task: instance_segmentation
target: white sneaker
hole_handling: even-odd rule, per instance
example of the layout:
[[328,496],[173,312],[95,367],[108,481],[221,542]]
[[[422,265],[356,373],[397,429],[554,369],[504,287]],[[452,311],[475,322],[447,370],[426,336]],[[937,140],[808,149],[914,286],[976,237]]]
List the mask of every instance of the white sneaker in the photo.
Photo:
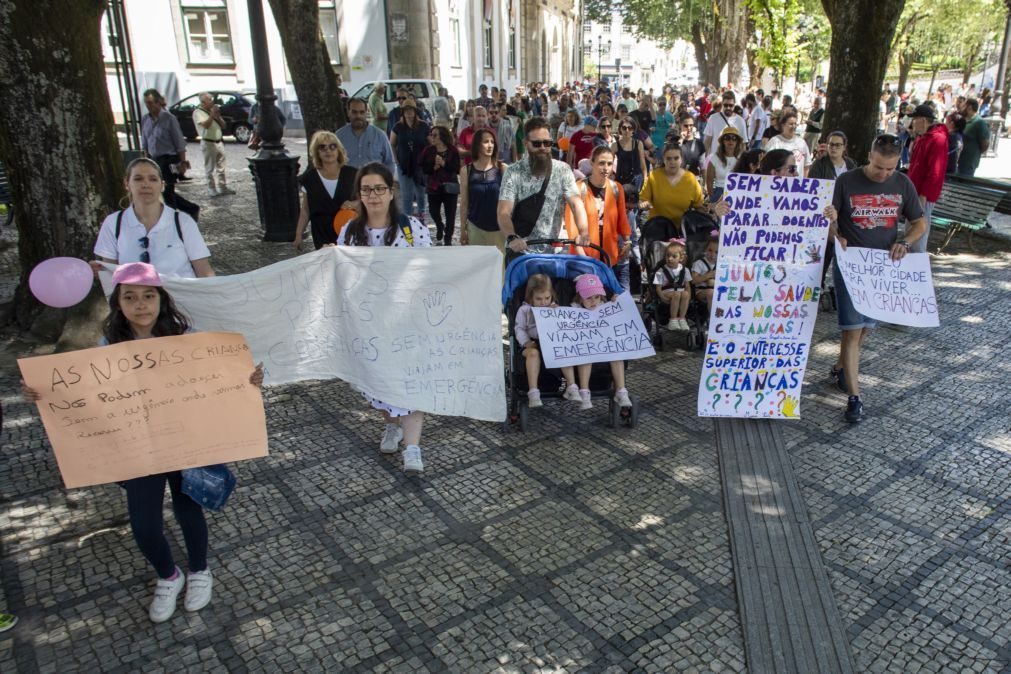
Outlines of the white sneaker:
[[159,623],[167,621],[174,613],[176,607],[178,595],[184,587],[186,582],[186,576],[176,567],[176,578],[172,580],[166,579],[159,579],[154,592],[154,596],[149,611],[149,616],[152,622]]
[[209,197],[215,197],[220,196],[221,193],[213,186],[209,186],[211,187],[208,187],[207,193]]
[[666,327],[666,329],[670,331],[674,331],[679,329],[679,323],[677,319],[670,319]]
[[615,393],[614,400],[620,407],[632,407],[632,402],[630,399],[627,389],[620,389]]
[[538,389],[530,389],[528,392],[528,408],[533,409],[542,407],[543,403],[541,399],[540,392]]
[[210,602],[212,595],[212,589],[213,581],[211,572],[208,569],[203,571],[190,573],[187,579],[187,588],[184,602],[184,606],[187,611],[198,611],[203,608]]
[[387,423],[385,429],[380,445],[380,452],[384,454],[391,454],[396,453],[403,438],[403,431],[399,424],[391,424]]
[[406,475],[417,475],[422,473],[424,469],[421,454],[421,448],[416,445],[408,445],[403,452],[403,469]]
[[567,385],[567,387],[562,397],[566,400],[579,402],[581,399],[580,393],[577,385],[573,384]]
[[593,406],[591,398],[591,394],[589,390],[580,390],[579,394],[581,402],[580,409],[583,410],[587,410],[592,409]]
[[678,319],[679,324],[678,329],[682,331],[686,331],[689,330],[689,325],[686,319]]

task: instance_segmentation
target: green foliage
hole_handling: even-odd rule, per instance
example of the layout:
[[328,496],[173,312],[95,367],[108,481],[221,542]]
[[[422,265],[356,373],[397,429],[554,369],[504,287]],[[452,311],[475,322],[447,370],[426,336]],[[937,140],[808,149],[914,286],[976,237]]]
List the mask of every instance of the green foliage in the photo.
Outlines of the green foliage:
[[905,59],[916,63],[914,68],[924,63],[926,70],[935,70],[952,65],[973,64],[981,58],[984,44],[988,41],[999,43],[1006,15],[1005,3],[1001,0],[976,0],[967,3],[961,0],[907,0],[893,44],[895,49],[905,54]]
[[756,27],[755,44],[759,64],[772,69],[776,74],[778,79],[796,63],[799,50],[799,33],[796,29],[800,14],[799,0],[748,0],[752,19]]
[[588,0],[585,4],[587,16],[594,20],[601,21],[591,13],[591,5],[595,6],[593,12],[599,11],[599,6],[607,5],[606,11],[599,16],[605,18],[610,16],[612,6],[620,12],[625,22],[635,27],[638,36],[657,41],[664,48],[671,47],[677,39],[691,40],[693,27],[698,27],[703,32],[712,22],[715,3],[711,0],[627,0],[622,3],[613,3],[606,0]]

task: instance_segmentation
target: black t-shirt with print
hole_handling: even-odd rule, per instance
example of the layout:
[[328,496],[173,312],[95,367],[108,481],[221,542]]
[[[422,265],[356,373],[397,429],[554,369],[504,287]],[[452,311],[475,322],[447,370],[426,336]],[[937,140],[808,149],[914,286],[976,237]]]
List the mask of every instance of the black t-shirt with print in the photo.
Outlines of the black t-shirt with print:
[[833,203],[838,213],[838,234],[847,241],[847,245],[882,250],[888,250],[897,240],[897,225],[900,216],[910,222],[922,217],[923,213],[915,187],[906,175],[896,172],[883,183],[874,182],[867,177],[863,168],[855,168],[836,179]]

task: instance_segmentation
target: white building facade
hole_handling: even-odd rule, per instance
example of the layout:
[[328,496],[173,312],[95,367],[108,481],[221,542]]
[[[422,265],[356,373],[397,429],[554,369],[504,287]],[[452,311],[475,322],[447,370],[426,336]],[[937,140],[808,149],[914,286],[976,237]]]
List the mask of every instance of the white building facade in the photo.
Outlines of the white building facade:
[[[345,88],[353,95],[364,83],[385,79],[433,79],[443,83],[457,100],[476,96],[480,83],[512,89],[529,81],[561,82],[582,79],[581,0],[318,0],[321,28],[335,72],[342,73]],[[254,91],[256,86],[246,0],[124,0],[124,6],[138,91],[156,86],[170,103],[204,90]],[[268,3],[264,0],[264,16],[273,83],[283,109],[290,110],[296,99],[277,27]],[[116,119],[123,117],[113,50],[107,46],[105,54],[108,87]],[[103,22],[103,43],[109,29],[109,19]],[[289,126],[300,126],[298,119],[289,117]]]

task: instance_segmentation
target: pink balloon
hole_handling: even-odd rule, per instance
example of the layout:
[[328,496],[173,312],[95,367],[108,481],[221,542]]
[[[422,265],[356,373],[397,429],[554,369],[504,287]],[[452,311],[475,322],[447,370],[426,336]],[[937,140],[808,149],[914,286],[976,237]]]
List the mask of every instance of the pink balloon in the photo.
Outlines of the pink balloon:
[[56,308],[64,308],[72,306],[83,300],[90,292],[94,279],[94,274],[89,264],[84,260],[68,257],[57,257],[45,260],[37,265],[32,271],[29,278],[29,287],[36,298],[45,305]]

